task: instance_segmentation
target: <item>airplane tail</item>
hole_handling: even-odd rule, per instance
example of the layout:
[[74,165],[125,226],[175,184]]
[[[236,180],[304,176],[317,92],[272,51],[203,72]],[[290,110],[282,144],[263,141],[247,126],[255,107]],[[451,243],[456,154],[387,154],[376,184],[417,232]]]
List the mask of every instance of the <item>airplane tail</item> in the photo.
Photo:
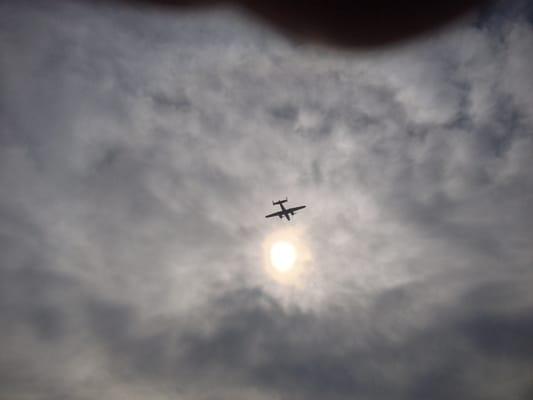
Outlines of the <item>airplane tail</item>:
[[287,196],[284,200],[279,200],[275,202],[272,202],[273,205],[279,205],[288,201],[288,200]]

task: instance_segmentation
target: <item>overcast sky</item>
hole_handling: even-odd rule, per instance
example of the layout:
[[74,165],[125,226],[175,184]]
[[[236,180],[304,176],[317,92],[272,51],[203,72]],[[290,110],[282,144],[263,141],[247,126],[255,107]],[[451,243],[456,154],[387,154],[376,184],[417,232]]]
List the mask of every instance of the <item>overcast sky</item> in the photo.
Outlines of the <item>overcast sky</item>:
[[[335,50],[290,40],[230,9],[217,9],[179,13],[133,10],[127,7],[63,1],[0,2],[0,399],[151,400],[525,399],[533,397],[533,78],[533,13],[526,1],[505,2],[433,36],[372,52]],[[286,277],[274,275],[267,256],[269,245],[280,237],[297,245],[297,268]],[[288,196],[290,205],[308,205],[292,222],[263,218],[275,210],[271,202]]]

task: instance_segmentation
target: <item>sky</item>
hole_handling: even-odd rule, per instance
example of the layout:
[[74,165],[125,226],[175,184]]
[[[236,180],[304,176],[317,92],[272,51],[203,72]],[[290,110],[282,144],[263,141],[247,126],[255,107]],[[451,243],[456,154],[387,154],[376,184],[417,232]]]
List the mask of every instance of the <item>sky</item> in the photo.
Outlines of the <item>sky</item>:
[[[98,2],[3,1],[0,10],[0,399],[233,400],[527,399],[533,397],[533,78],[533,10],[527,1],[500,2],[429,36],[374,50],[342,50],[285,37],[236,10],[222,7],[174,12]],[[296,266],[286,274],[274,271],[269,256],[270,246],[280,239],[294,244],[297,254]],[[308,205],[290,221],[263,218],[276,209],[271,202],[288,196],[288,206]]]

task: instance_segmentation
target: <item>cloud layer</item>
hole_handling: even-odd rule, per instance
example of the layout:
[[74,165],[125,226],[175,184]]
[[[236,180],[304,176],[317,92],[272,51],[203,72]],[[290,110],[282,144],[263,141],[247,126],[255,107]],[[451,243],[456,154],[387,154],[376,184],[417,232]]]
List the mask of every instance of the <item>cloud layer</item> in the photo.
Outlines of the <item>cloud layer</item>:
[[[70,2],[10,2],[0,6],[0,115],[0,308],[0,394],[1,398],[67,399],[391,399],[526,399],[532,395],[533,337],[532,250],[533,175],[533,104],[531,8],[524,2],[494,6],[479,17],[428,39],[374,52],[341,52],[291,43],[228,9],[172,14]],[[312,256],[297,285],[282,285],[266,272],[262,246],[266,238],[288,225],[264,219],[272,200],[285,197],[309,207],[291,223]]]

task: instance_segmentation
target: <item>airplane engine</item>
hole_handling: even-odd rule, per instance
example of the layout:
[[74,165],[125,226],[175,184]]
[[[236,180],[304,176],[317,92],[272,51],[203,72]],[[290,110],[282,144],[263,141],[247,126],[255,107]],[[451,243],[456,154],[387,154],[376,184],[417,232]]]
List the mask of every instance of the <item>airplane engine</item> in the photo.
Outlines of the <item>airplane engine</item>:
[[283,215],[279,215],[279,218],[282,219],[283,217]]

